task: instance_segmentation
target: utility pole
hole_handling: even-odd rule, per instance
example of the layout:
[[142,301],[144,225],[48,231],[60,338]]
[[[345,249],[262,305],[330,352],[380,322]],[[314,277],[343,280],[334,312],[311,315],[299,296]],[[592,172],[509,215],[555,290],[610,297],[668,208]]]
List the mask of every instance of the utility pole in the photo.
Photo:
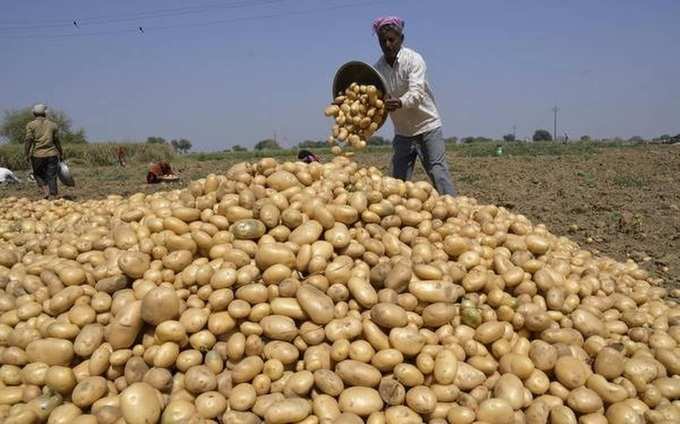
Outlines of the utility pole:
[[516,125],[513,125],[512,130],[513,139],[517,138],[516,137]]
[[555,139],[556,142],[558,138],[557,131],[557,116],[559,109],[557,106],[554,106],[552,110],[554,114],[554,130],[553,135]]

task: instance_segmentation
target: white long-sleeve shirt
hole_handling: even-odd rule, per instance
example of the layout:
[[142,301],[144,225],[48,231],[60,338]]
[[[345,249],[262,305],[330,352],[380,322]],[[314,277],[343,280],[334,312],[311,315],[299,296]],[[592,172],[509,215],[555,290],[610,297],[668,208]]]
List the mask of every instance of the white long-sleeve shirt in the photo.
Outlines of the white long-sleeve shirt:
[[397,135],[408,136],[415,136],[439,128],[442,124],[435,100],[426,77],[427,68],[424,60],[421,55],[409,48],[401,47],[393,66],[389,65],[383,56],[374,66],[382,75],[386,81],[389,94],[393,97],[399,98],[402,103],[402,107],[390,113]]

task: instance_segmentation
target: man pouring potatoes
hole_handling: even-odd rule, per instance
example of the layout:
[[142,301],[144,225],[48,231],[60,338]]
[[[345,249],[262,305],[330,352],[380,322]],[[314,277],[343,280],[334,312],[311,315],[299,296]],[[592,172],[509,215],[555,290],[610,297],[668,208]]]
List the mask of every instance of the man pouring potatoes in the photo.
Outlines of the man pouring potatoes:
[[385,79],[389,95],[385,100],[385,107],[390,113],[395,129],[393,144],[392,172],[394,177],[404,180],[410,180],[418,155],[425,170],[438,192],[443,195],[457,195],[448,170],[446,151],[441,129],[442,124],[435,101],[426,77],[426,64],[420,54],[403,46],[404,36],[403,32],[404,21],[397,17],[381,17],[374,21],[373,28],[378,38],[383,55],[375,66]]

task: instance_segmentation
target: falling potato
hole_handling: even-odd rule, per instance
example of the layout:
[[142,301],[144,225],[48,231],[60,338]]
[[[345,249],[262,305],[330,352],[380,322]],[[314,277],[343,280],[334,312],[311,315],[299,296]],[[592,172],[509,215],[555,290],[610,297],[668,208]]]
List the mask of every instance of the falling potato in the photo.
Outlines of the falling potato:
[[366,147],[368,139],[377,131],[385,115],[384,104],[382,100],[382,94],[374,85],[359,85],[353,82],[345,91],[338,94],[333,103],[326,108],[324,112],[325,116],[335,119],[330,138],[335,142],[330,143],[333,147],[332,151],[333,155],[344,155],[344,149],[349,149],[354,152],[362,150]]

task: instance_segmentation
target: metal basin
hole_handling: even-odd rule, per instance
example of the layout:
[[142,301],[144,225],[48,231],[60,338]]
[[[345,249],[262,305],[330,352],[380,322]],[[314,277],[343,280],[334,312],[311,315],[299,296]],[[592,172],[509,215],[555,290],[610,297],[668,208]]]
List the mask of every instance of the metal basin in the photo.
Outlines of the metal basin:
[[[334,99],[354,82],[361,85],[373,85],[386,96],[387,94],[387,85],[381,74],[372,66],[360,61],[351,61],[341,66],[337,71],[334,78],[332,88],[332,99]],[[386,113],[378,128],[382,127],[387,117]]]
[[59,179],[63,184],[71,187],[75,186],[75,182],[66,163],[64,161],[60,161],[57,170],[57,174]]

